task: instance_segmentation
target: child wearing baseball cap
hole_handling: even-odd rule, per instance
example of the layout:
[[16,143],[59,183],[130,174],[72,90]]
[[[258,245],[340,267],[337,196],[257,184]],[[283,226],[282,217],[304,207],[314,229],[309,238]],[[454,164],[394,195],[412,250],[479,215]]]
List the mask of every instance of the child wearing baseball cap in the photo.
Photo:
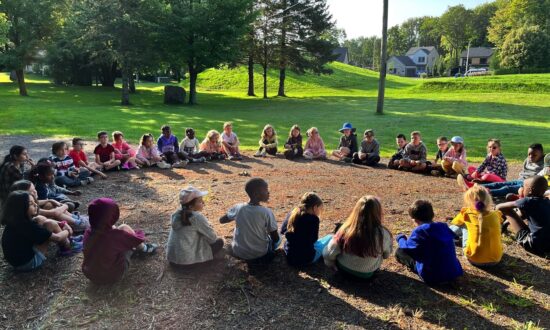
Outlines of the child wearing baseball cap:
[[179,198],[180,206],[171,217],[171,229],[166,247],[167,259],[172,265],[179,266],[183,266],[207,262],[213,260],[215,254],[223,249],[224,243],[223,239],[218,238],[214,230],[207,219],[201,212],[205,205],[203,197],[207,195],[207,191],[200,191],[192,186],[188,186],[180,191]]

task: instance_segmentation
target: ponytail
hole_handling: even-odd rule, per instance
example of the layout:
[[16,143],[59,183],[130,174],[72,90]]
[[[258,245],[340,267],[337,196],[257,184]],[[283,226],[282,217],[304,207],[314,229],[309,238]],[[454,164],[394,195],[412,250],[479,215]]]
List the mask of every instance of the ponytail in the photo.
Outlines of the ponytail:
[[302,197],[299,206],[293,209],[289,217],[287,225],[287,232],[291,233],[294,232],[294,223],[298,218],[303,216],[306,214],[307,210],[312,208],[316,206],[319,206],[323,204],[323,202],[320,197],[316,194],[312,192],[306,192]]
[[479,227],[478,232],[478,239],[477,244],[480,245],[481,245],[481,239],[483,223],[483,212],[485,211],[486,207],[484,202],[480,201],[476,201],[475,204],[475,208],[477,212],[478,210],[478,223]]
[[196,199],[196,198],[186,203],[181,205],[181,210],[182,210],[181,214],[181,218],[180,220],[183,226],[190,226],[191,224],[190,219],[192,215],[192,213],[191,206],[195,203]]

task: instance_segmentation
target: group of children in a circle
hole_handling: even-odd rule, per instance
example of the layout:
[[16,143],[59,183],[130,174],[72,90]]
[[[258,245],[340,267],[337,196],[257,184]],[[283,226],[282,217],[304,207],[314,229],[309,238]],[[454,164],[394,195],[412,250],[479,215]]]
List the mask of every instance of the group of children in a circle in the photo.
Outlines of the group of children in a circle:
[[[286,237],[284,248],[289,265],[299,266],[316,262],[322,257],[327,265],[355,278],[368,279],[393,252],[397,260],[429,283],[447,282],[463,274],[455,252],[455,243],[463,247],[466,259],[475,266],[485,267],[499,263],[503,254],[501,231],[507,228],[516,234],[517,242],[528,251],[540,255],[550,252],[550,201],[547,197],[550,171],[550,154],[544,157],[542,144],[531,144],[519,180],[505,181],[508,166],[500,151],[500,141],[489,139],[487,158],[478,168],[468,167],[463,139],[455,135],[449,143],[445,137],[437,138],[438,151],[435,163],[426,162],[426,149],[419,132],[412,132],[410,144],[402,134],[397,136],[398,150],[387,165],[392,168],[450,176],[456,175],[465,192],[463,209],[449,224],[433,221],[435,215],[430,201],[418,200],[409,207],[409,215],[417,226],[408,237],[401,234],[396,237],[398,248],[394,251],[391,232],[383,225],[383,209],[379,199],[369,195],[360,198],[346,220],[331,234],[319,238],[320,219],[323,208],[322,197],[310,191],[303,195],[298,206],[290,212],[279,230],[273,211],[260,204],[269,200],[268,182],[259,178],[250,179],[244,187],[250,201],[233,206],[220,219],[221,223],[236,222],[230,251],[235,257],[253,262],[270,262],[281,241],[280,233]],[[18,271],[29,271],[40,267],[46,259],[48,241],[58,242],[60,255],[70,255],[84,250],[83,273],[95,283],[110,283],[119,280],[128,269],[132,253],[153,254],[159,246],[147,242],[143,232],[126,225],[115,226],[119,218],[118,204],[107,198],[96,199],[88,205],[88,217],[78,212],[79,203],[66,196],[81,193],[66,188],[92,183],[91,173],[103,176],[109,170],[147,166],[178,167],[194,162],[226,158],[241,159],[238,139],[230,123],[225,123],[223,135],[210,130],[205,140],[199,144],[192,129],[186,129],[186,137],[180,145],[168,126],[163,126],[162,135],[154,147],[152,134],[144,134],[138,152],[133,152],[119,131],[113,133],[113,144],[108,143],[107,132],[98,133],[99,143],[94,150],[95,162],[88,162],[81,139],[73,138],[73,149],[69,151],[65,142],[53,143],[51,156],[33,164],[24,147],[13,146],[0,167],[0,196],[4,202],[2,220],[4,227],[2,246],[5,259]],[[179,192],[180,208],[171,216],[171,229],[166,248],[167,260],[175,266],[186,266],[210,261],[225,246],[201,211],[205,206],[203,197],[208,193],[189,186]],[[359,149],[352,124],[346,123],[340,130],[342,134],[339,147],[331,154],[343,161],[375,166],[380,160],[379,145],[372,130],[366,130]],[[308,140],[303,150],[299,126],[294,125],[284,146],[285,158],[294,159],[302,156],[310,159],[327,157],[323,142],[316,128],[308,129]],[[277,154],[277,140],[274,128],[267,124],[261,136],[257,157]],[[493,197],[505,195],[508,201],[493,207]]]

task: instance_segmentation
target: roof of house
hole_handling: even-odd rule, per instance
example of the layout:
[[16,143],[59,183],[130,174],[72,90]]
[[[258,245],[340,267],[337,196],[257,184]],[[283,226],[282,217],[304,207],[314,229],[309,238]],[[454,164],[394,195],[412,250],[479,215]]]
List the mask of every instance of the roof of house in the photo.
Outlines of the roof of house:
[[421,47],[412,47],[408,50],[406,54],[407,56],[415,54],[418,50],[422,50],[423,51],[427,54],[430,54],[433,50],[437,49],[433,46],[425,46]]
[[339,47],[335,49],[334,49],[332,53],[334,55],[338,55],[338,58],[337,56],[336,61],[343,62],[345,61],[345,58],[348,53],[348,48],[346,47]]
[[406,56],[392,56],[392,58],[394,58],[400,62],[404,65],[407,66],[416,66],[416,65],[412,60],[410,57]]
[[[485,57],[489,57],[493,55],[494,51],[492,48],[488,47],[473,47],[469,49],[469,56],[470,58],[475,57],[479,57],[480,58]],[[461,58],[466,58],[468,54],[468,50],[466,48],[461,54]]]

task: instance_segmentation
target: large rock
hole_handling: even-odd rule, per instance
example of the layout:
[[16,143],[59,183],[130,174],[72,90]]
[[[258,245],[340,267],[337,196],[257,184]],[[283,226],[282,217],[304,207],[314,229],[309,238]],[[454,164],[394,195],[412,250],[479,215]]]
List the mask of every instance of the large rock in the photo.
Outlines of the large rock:
[[183,104],[185,103],[185,99],[186,93],[184,89],[184,88],[177,86],[165,86],[164,89],[164,103],[167,104]]

